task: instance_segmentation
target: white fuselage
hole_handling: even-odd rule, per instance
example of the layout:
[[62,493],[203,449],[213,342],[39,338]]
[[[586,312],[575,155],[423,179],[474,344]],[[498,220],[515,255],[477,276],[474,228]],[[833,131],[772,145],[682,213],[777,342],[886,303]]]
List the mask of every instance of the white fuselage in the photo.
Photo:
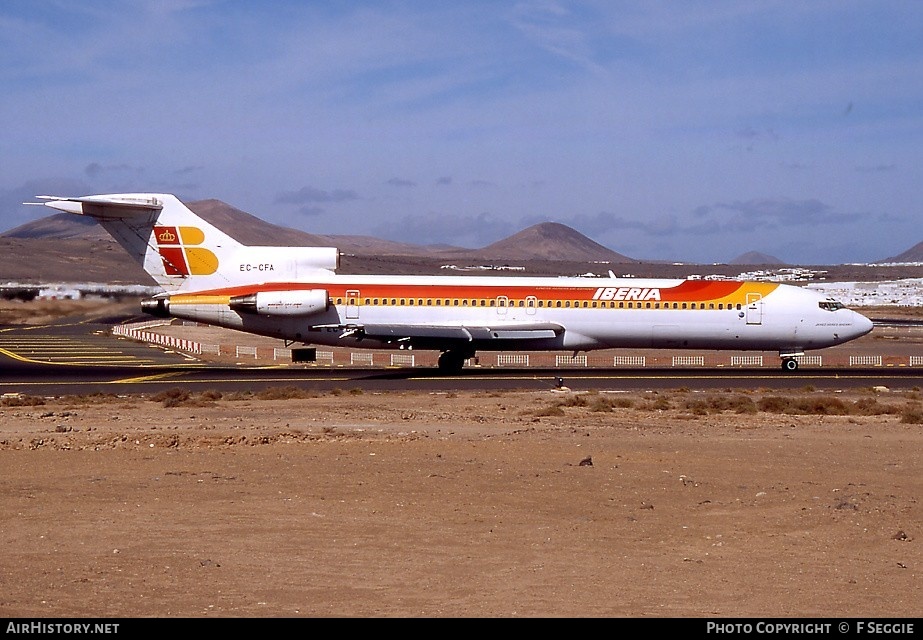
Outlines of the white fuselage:
[[[862,315],[842,307],[830,308],[820,294],[795,286],[759,282],[628,279],[495,277],[357,276],[332,274],[305,282],[261,283],[211,291],[172,295],[170,315],[309,344],[371,348],[419,348],[448,349],[466,342],[469,350],[564,350],[579,351],[620,347],[773,350],[792,355],[839,344],[868,333],[873,324]],[[325,290],[329,305],[306,315],[242,313],[231,308],[230,299],[260,291],[296,292]],[[352,327],[387,327],[388,331],[373,338]]]

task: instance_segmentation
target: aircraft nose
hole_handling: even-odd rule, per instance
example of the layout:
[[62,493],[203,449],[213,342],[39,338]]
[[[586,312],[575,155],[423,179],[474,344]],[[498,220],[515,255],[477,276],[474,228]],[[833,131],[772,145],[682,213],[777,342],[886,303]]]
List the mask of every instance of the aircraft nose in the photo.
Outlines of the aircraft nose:
[[853,312],[854,316],[852,323],[851,322],[854,333],[854,337],[859,337],[868,334],[873,328],[873,322],[868,318],[856,312]]

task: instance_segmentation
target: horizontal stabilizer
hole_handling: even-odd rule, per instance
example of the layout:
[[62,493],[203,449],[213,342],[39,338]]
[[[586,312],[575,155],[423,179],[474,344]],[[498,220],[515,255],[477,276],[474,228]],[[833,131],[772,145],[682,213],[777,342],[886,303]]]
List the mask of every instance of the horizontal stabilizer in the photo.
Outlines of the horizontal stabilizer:
[[[247,280],[246,274],[240,275],[250,260],[237,260],[237,254],[251,250],[194,213],[172,194],[152,193],[120,193],[74,197],[37,196],[38,204],[68,213],[92,218],[102,226],[165,291],[172,292],[212,289],[244,284]],[[255,272],[249,279],[262,278],[261,266],[272,265],[272,261],[265,259],[266,250],[260,250]],[[247,258],[258,257],[247,254]]]
[[164,207],[163,201],[155,197],[138,194],[125,194],[123,195],[89,196],[77,197],[37,196],[37,198],[46,201],[41,203],[24,203],[28,204],[39,204],[68,213],[91,216],[97,218],[122,218],[159,211]]

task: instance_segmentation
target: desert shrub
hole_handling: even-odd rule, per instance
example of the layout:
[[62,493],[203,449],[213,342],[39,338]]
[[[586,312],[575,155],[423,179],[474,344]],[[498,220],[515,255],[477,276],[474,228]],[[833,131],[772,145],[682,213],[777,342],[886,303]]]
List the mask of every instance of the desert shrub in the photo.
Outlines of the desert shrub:
[[253,393],[250,391],[232,391],[228,393],[223,395],[223,399],[227,401],[240,401],[249,400],[253,399]]
[[44,398],[38,396],[23,394],[5,396],[0,401],[0,405],[7,407],[39,406],[45,404]]
[[672,408],[672,403],[668,398],[661,396],[649,399],[641,406],[639,408],[650,411],[657,411],[668,410]]
[[532,415],[539,417],[557,417],[564,416],[565,413],[559,404],[552,404],[534,411]]
[[799,412],[809,415],[845,415],[849,414],[849,409],[846,403],[838,398],[824,397],[802,399],[796,402]]
[[594,412],[608,412],[615,408],[629,408],[633,406],[634,402],[629,398],[620,397],[615,398],[599,395],[595,395],[588,401],[588,408]]
[[735,395],[731,396],[721,395],[716,395],[703,398],[697,398],[685,401],[685,408],[697,415],[704,415],[710,413],[717,413],[731,411],[740,414],[751,414],[757,412],[757,406],[751,398],[743,395]]
[[796,415],[846,415],[850,413],[849,407],[840,399],[826,396],[814,398],[792,398],[776,396],[767,396],[762,398],[757,402],[757,406],[760,411]]
[[164,408],[187,407],[204,407],[213,405],[215,401],[224,397],[221,393],[215,390],[208,390],[198,394],[194,394],[185,389],[178,387],[168,389],[151,396],[151,401],[160,402]]
[[708,415],[709,411],[708,403],[703,399],[697,398],[692,400],[689,400],[684,403],[685,409],[694,415]]
[[172,408],[177,407],[184,406],[188,405],[191,397],[190,393],[184,396],[180,396],[169,398],[164,399],[162,402],[162,406],[165,408]]
[[255,397],[261,400],[276,400],[297,399],[314,397],[314,393],[290,385],[279,387],[269,387],[255,393]]
[[582,395],[568,395],[557,402],[557,405],[561,407],[584,407],[588,405],[586,398]]
[[162,391],[155,394],[150,397],[151,401],[159,402],[171,398],[184,397],[189,397],[189,391],[179,387],[174,387]]
[[743,395],[737,395],[725,399],[725,410],[732,411],[738,414],[753,414],[757,412],[757,406],[753,399]]
[[757,407],[759,411],[774,413],[795,413],[793,399],[779,396],[765,396],[757,401]]
[[101,404],[116,401],[120,401],[124,400],[114,393],[93,392],[95,393],[66,396],[61,400],[73,404]]
[[161,402],[163,407],[168,408],[180,406],[189,400],[191,396],[189,391],[179,387],[175,387],[160,392],[151,396],[151,400],[155,402]]
[[591,412],[609,412],[613,408],[608,398],[596,395],[589,400],[588,407]]
[[906,424],[923,424],[923,406],[916,404],[909,404],[902,410],[900,422]]
[[852,404],[851,413],[858,415],[868,416],[875,415],[891,415],[900,413],[900,408],[894,405],[886,404],[880,402],[873,397],[859,399]]

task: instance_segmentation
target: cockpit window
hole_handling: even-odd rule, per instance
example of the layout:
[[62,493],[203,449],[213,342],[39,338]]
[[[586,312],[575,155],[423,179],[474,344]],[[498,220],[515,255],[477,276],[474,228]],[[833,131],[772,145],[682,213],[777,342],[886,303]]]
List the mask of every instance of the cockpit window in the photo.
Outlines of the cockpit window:
[[830,299],[818,302],[820,308],[825,310],[832,311],[836,311],[840,309],[844,309],[845,305],[837,301]]

